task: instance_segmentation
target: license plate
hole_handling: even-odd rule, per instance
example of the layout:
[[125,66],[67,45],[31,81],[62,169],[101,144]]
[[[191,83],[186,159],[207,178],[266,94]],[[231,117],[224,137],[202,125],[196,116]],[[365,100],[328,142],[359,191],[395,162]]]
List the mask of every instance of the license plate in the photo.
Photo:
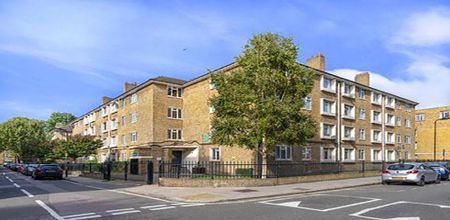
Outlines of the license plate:
[[393,180],[406,180],[406,177],[392,177]]

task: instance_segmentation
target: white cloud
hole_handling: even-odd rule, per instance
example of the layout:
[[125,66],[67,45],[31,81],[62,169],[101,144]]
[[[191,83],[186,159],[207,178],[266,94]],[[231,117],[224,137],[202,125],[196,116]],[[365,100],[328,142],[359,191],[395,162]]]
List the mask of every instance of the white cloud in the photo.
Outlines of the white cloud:
[[450,11],[448,8],[444,8],[436,8],[423,12],[411,15],[405,19],[403,23],[401,28],[395,33],[392,39],[392,43],[400,45],[423,46],[438,46],[444,44],[450,43]]

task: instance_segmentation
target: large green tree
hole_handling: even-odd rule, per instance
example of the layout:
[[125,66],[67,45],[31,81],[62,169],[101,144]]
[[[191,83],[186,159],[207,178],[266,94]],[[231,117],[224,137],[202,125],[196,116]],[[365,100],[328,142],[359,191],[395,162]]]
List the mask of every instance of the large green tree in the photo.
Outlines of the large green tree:
[[314,84],[313,79],[314,73],[297,62],[298,54],[298,47],[294,44],[292,39],[271,33],[256,35],[250,39],[240,56],[236,57],[237,70],[231,73],[227,72],[212,73],[212,79],[218,94],[211,98],[210,102],[215,111],[212,121],[212,141],[219,144],[244,147],[257,150],[261,156],[264,163],[267,159],[267,155],[273,153],[276,145],[283,144],[293,146],[300,146],[316,134],[317,128],[315,120],[308,114],[302,111],[303,104],[303,98],[311,92]]
[[14,117],[5,122],[0,125],[0,146],[3,146],[5,149],[7,151],[20,160],[36,160],[40,155],[45,154],[41,148],[40,148],[44,143],[48,141],[48,136],[46,133],[44,128],[45,126],[44,122],[38,120],[30,119],[22,117]]
[[64,126],[68,124],[72,121],[76,119],[76,118],[73,114],[69,113],[53,112],[50,116],[48,120],[46,122],[46,131],[49,132],[53,130],[58,123],[60,123]]
[[71,137],[67,140],[61,140],[57,141],[53,150],[53,159],[63,159],[67,156],[68,159],[74,160],[79,157],[83,157],[88,156],[95,154],[98,148],[102,147],[103,144],[101,140],[96,140],[94,136],[85,136],[78,135]]

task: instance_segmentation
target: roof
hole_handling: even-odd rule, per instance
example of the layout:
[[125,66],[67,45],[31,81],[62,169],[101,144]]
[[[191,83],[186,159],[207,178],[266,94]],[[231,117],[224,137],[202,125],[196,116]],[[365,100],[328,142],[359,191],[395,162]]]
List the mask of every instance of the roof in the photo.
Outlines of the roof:
[[416,113],[418,111],[435,110],[439,109],[444,110],[448,110],[446,109],[450,110],[450,106],[438,106],[436,107],[424,108],[420,109],[416,109]]
[[182,85],[186,83],[187,81],[175,78],[164,76],[159,76],[157,77],[152,79],[152,80],[162,82],[175,84]]

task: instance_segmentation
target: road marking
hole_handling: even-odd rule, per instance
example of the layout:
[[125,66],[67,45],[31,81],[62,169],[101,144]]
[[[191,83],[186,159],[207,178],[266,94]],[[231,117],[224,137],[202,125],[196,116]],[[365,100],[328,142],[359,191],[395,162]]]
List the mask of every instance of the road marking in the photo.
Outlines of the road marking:
[[186,203],[181,202],[177,203],[170,204],[175,206],[178,205],[185,205],[190,203]]
[[142,211],[138,210],[134,210],[130,211],[118,212],[112,213],[112,215],[120,215],[134,213],[139,213]]
[[203,206],[206,204],[187,204],[185,205],[181,205],[181,207],[190,207],[199,206]]
[[29,197],[32,198],[30,197],[34,197],[34,195],[33,195],[27,191],[23,189],[20,189],[21,191]]
[[15,183],[13,185],[18,188],[22,187],[21,186]]
[[301,201],[296,201],[292,202],[289,202],[277,204],[277,205],[291,207],[295,207],[295,208],[299,206],[301,203]]
[[151,211],[155,211],[169,209],[177,208],[174,206],[168,206],[166,207],[162,207],[158,208],[148,209]]
[[12,183],[14,183],[14,181],[10,179],[7,179]]
[[[436,206],[442,208],[450,208],[450,206],[438,204],[427,203],[413,202],[403,201],[400,201],[396,202],[390,203],[383,205],[365,209],[360,211],[356,213],[350,214],[350,216],[354,216],[356,217],[374,220],[386,220],[383,218],[379,218],[375,217],[365,216],[363,214],[374,210],[383,208],[399,204],[412,204],[430,206]],[[400,217],[396,218],[390,218],[388,219],[403,220],[420,220],[420,217]]]
[[116,212],[125,211],[134,210],[134,208],[126,208],[122,209],[110,210],[105,211],[109,213],[112,212]]
[[144,209],[154,208],[166,206],[165,204],[160,204],[162,205],[154,205],[141,207],[139,208]]
[[73,215],[61,216],[64,218],[68,218],[77,217],[90,215],[94,215],[97,213],[84,213],[80,214],[77,214]]
[[84,216],[72,218],[65,219],[68,220],[80,220],[84,219],[99,218],[103,216],[100,215],[94,215],[90,216]]
[[52,209],[43,202],[40,200],[36,200],[34,201],[38,204],[48,212],[50,212],[48,213],[56,219],[59,220],[63,220],[65,219],[58,214]]
[[65,181],[76,185],[80,185],[86,187],[100,190],[104,190],[117,193],[122,194],[130,195],[145,198],[155,200],[165,202],[171,202],[171,201],[154,197],[142,195],[134,193],[122,191],[117,190],[113,190],[99,187],[92,186],[75,182],[65,180]]

